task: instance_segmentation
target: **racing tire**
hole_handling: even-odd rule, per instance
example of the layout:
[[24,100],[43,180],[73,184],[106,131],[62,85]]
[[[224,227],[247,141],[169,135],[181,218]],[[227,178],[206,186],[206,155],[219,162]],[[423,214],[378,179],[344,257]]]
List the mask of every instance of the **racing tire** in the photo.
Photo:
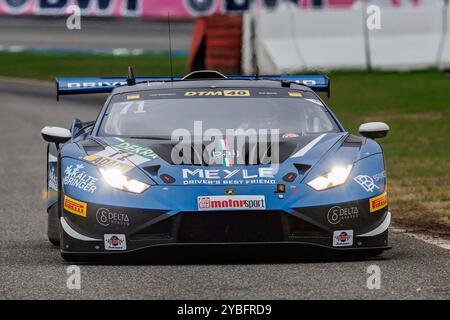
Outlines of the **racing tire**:
[[60,246],[60,241],[59,239],[57,240],[49,237],[49,239],[48,237],[49,241],[53,246],[58,247]]
[[53,209],[48,213],[47,234],[48,239],[52,245],[57,246],[61,245],[60,244],[60,224],[57,211]]
[[[58,205],[55,205],[48,210],[47,229],[47,235],[48,239],[52,245],[59,247],[60,245],[60,232],[61,228],[59,218]],[[57,150],[56,145],[52,144],[47,144],[47,164],[49,161],[49,154],[57,155]],[[59,170],[59,160],[58,162],[58,172]],[[47,168],[47,178],[48,176],[48,166]],[[48,188],[48,181],[47,183],[47,190]],[[57,184],[60,184],[59,180]],[[58,175],[59,177],[59,172]]]

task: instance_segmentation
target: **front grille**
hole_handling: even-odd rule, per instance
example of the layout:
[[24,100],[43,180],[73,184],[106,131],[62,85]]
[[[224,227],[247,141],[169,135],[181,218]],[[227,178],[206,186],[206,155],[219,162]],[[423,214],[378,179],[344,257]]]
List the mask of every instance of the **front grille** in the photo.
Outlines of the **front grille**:
[[221,212],[209,211],[211,212],[189,213],[182,213],[178,235],[178,241],[182,243],[215,242],[253,242],[276,241],[283,241],[282,217],[283,213],[270,211],[254,211],[250,212],[234,211],[219,211]]

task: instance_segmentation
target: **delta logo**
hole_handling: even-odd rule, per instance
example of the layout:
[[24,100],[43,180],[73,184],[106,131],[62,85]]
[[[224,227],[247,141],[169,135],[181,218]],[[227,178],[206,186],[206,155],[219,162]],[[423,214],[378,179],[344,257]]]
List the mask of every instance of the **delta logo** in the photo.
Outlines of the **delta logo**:
[[241,195],[236,196],[200,196],[197,198],[199,211],[218,210],[264,210],[266,207],[265,201],[265,197],[261,195],[249,196]]
[[374,212],[384,208],[388,205],[387,192],[384,192],[384,193],[376,197],[371,198],[369,202],[370,202],[370,212]]
[[76,200],[71,198],[67,196],[64,196],[64,209],[69,212],[80,216],[86,217],[87,209],[87,203]]

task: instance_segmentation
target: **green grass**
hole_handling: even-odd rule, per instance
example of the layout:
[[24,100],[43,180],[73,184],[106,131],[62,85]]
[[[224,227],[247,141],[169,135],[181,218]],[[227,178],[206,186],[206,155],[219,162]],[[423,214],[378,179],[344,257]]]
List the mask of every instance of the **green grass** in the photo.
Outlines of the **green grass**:
[[[399,73],[393,72],[335,72],[328,74],[332,82],[332,93],[328,103],[348,130],[355,133],[361,123],[371,121],[383,121],[388,123],[391,129],[388,136],[380,141],[385,151],[389,182],[390,207],[397,222],[401,222],[406,225],[423,226],[428,229],[444,225],[438,230],[446,230],[450,233],[449,223],[450,201],[450,77],[435,70]],[[16,77],[50,80],[58,76],[109,76],[126,75],[127,65],[133,65],[136,75],[166,75],[170,73],[169,60],[166,55],[150,55],[119,57],[107,55],[59,55],[24,53],[0,53],[0,75]],[[186,59],[182,57],[174,57],[174,75],[183,75],[187,73]]]
[[339,72],[328,74],[332,80],[332,93],[328,103],[348,130],[356,133],[360,124],[369,121],[385,121],[391,129],[387,137],[379,140],[384,149],[388,171],[390,206],[395,220],[405,226],[433,230],[450,234],[450,77],[436,70],[427,71],[398,73],[392,72],[374,72],[370,73],[354,72]]
[[[151,54],[131,56],[116,56],[104,54],[67,54],[33,53],[26,52],[16,53],[12,53],[0,52],[0,75],[4,76],[36,79],[43,80],[52,80],[56,77],[103,76],[126,76],[128,66],[132,66],[136,76],[147,76],[170,75],[170,60],[166,54]],[[187,71],[187,63],[185,57],[177,56],[173,58],[173,69],[175,75],[185,75]]]

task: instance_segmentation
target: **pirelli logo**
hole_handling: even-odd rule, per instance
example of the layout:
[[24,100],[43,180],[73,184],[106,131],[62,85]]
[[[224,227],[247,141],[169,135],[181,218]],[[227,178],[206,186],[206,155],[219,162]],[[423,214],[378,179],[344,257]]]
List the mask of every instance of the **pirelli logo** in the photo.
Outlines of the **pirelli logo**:
[[76,200],[67,196],[64,196],[64,209],[69,212],[80,216],[86,217],[87,211],[87,203]]
[[384,192],[384,193],[376,197],[372,198],[369,200],[370,204],[370,212],[374,212],[386,207],[388,204],[387,196],[387,192]]
[[188,91],[184,93],[184,96],[190,97],[195,96],[207,96],[212,97],[216,96],[231,97],[246,97],[250,96],[250,91],[248,90],[225,90],[221,91]]

